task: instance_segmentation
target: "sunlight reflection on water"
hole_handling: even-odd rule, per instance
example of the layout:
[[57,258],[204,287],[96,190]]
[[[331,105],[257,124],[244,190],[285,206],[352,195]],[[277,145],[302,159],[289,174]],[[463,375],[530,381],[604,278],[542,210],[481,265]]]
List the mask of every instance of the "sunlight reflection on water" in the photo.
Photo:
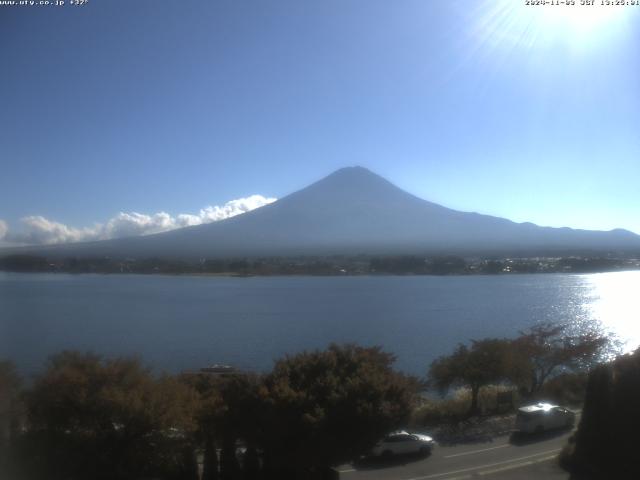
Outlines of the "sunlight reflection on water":
[[558,274],[448,276],[256,277],[251,278],[117,275],[13,274],[0,271],[0,358],[12,358],[24,372],[37,373],[48,355],[66,349],[90,350],[105,355],[138,355],[152,366],[174,372],[214,363],[232,364],[245,369],[267,371],[275,358],[307,349],[324,348],[331,342],[381,346],[398,356],[396,368],[417,375],[424,375],[427,366],[438,356],[449,354],[458,343],[473,339],[514,337],[537,323],[569,323],[573,334],[594,329],[594,323],[607,333],[614,333],[627,353],[640,345],[640,271],[582,275]]
[[599,321],[605,329],[614,333],[623,342],[624,352],[634,351],[640,344],[640,326],[638,322],[640,315],[640,271],[631,271],[627,272],[603,273],[583,276],[587,290],[584,298],[584,307],[590,318]]

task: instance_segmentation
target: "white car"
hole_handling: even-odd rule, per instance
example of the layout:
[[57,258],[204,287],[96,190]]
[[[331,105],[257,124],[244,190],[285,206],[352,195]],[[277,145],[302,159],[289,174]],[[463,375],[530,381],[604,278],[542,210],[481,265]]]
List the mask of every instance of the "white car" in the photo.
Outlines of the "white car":
[[401,454],[429,454],[435,445],[435,442],[432,437],[426,435],[409,433],[405,431],[398,431],[388,435],[374,446],[372,450],[372,455],[377,456],[388,457]]
[[516,417],[516,430],[525,433],[533,433],[562,428],[568,428],[573,426],[575,422],[575,413],[572,411],[560,406],[547,403],[540,403],[519,408]]

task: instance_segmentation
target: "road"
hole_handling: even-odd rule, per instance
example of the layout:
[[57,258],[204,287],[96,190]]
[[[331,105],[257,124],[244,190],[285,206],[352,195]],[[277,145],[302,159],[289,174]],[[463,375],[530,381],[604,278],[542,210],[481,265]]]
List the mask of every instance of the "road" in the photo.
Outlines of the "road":
[[565,431],[559,432],[549,432],[539,435],[523,438],[504,436],[489,442],[449,447],[436,446],[429,457],[399,457],[386,462],[378,461],[368,461],[353,465],[345,465],[338,468],[341,480],[458,480],[475,478],[532,480],[537,479],[549,479],[566,480],[570,476],[557,466],[557,456],[571,432]]

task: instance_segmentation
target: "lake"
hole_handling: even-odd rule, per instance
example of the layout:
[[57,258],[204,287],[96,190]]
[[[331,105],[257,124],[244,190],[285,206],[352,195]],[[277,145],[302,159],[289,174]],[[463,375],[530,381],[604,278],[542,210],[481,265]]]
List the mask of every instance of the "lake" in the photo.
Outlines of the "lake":
[[639,345],[640,271],[582,275],[558,274],[473,276],[252,277],[247,278],[180,276],[29,274],[0,272],[0,358],[11,358],[23,373],[39,372],[49,354],[65,349],[91,350],[106,355],[137,354],[148,364],[160,370],[176,372],[217,363],[231,364],[244,369],[263,371],[271,367],[275,358],[306,349],[323,348],[331,342],[356,342],[362,345],[380,345],[397,355],[397,368],[422,376],[433,359],[452,350],[456,343],[486,337],[512,336],[538,322],[568,322],[578,326],[595,319],[626,342],[627,351]]

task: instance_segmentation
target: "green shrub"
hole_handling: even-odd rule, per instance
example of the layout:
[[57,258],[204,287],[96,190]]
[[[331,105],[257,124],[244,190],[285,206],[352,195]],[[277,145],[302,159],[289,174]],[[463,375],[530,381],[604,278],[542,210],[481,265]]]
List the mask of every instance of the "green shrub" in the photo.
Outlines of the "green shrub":
[[587,374],[564,374],[553,378],[546,382],[542,388],[540,393],[537,397],[557,403],[561,405],[571,405],[576,406],[582,404],[584,400],[588,378]]
[[[459,388],[446,397],[441,399],[424,399],[422,404],[415,409],[412,416],[411,421],[411,426],[430,426],[445,423],[454,423],[468,418],[469,409],[469,405],[471,401],[471,391],[467,388]],[[513,392],[514,398],[514,406],[518,404],[520,398],[513,388],[499,385],[491,385],[480,389],[478,401],[479,411],[483,414],[487,414],[504,413],[505,408],[499,408],[497,401],[498,392]]]

